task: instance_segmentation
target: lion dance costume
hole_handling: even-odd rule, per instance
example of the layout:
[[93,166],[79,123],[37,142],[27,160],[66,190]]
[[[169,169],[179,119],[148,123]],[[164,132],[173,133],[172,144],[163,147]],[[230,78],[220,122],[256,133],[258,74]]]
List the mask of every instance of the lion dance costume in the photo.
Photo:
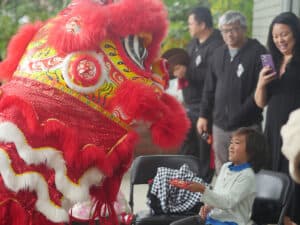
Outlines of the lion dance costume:
[[41,225],[64,224],[70,221],[69,210],[76,203],[93,199],[95,210],[91,218],[99,218],[101,225],[118,224],[113,207],[122,177],[132,162],[134,145],[139,138],[133,127],[137,121],[144,121],[150,127],[153,143],[166,148],[179,145],[184,138],[189,124],[182,107],[175,99],[162,91],[167,87],[168,78],[165,62],[157,58],[160,45],[167,28],[167,14],[160,0],[73,0],[70,5],[53,18],[44,23],[40,22],[23,26],[12,39],[8,47],[7,57],[0,65],[0,77],[9,81],[1,87],[0,110],[0,225]]

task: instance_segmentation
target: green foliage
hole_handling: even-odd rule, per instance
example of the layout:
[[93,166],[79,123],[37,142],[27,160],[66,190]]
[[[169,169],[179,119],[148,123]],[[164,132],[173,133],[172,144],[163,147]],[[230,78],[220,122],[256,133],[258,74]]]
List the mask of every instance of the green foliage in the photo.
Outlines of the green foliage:
[[168,35],[163,44],[162,51],[166,50],[170,48],[177,47],[185,47],[190,38],[188,31],[187,20],[188,16],[187,16],[189,11],[193,8],[198,6],[202,6],[209,7],[209,5],[208,0],[163,0],[166,5],[168,10],[170,23],[168,34]]
[[248,28],[247,29],[248,35],[251,36],[252,32],[252,25],[253,5],[253,0],[246,0],[248,1],[242,0],[209,0],[209,1],[211,5],[211,11],[214,16],[216,26],[217,24],[217,19],[224,13],[229,10],[232,10],[239,11],[246,17],[247,21]]
[[188,15],[188,11],[192,8],[199,6],[207,7],[211,9],[214,20],[215,25],[217,25],[218,18],[225,12],[229,10],[236,10],[242,12],[246,16],[248,25],[248,35],[251,36],[252,30],[252,22],[253,4],[253,0],[164,0],[168,10],[169,14],[170,25],[168,35],[163,44],[162,50],[164,51],[170,48],[175,47],[185,47],[190,38],[188,31],[187,21]]
[[8,42],[18,29],[23,23],[35,21],[39,20],[43,21],[56,14],[59,10],[67,5],[71,0],[59,0],[61,1],[55,0],[1,0],[0,3],[0,57],[4,58]]
[[2,15],[4,16],[0,16],[0,32],[0,58],[3,58],[7,43],[13,33],[15,33],[16,29],[16,27],[15,23],[11,17],[7,15]]
[[[164,50],[174,47],[185,47],[190,38],[187,25],[188,11],[194,7],[201,6],[210,7],[216,24],[219,16],[229,9],[241,11],[247,18],[248,22],[248,34],[251,35],[253,0],[163,0],[167,7],[169,15],[170,24],[168,32],[168,35],[163,44],[163,50]],[[0,0],[0,57],[4,57],[8,42],[13,34],[15,34],[18,28],[24,21],[28,20],[28,22],[32,21],[41,20],[43,21],[56,14],[57,12],[68,4],[71,0]]]

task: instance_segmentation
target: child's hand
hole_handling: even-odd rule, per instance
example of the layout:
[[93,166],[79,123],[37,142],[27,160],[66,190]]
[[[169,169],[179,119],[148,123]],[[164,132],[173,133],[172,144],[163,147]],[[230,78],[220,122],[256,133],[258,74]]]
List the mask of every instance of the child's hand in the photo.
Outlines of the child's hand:
[[200,183],[194,182],[190,182],[190,183],[185,189],[190,191],[193,192],[198,192],[203,193],[205,190],[206,186]]
[[199,214],[202,220],[206,220],[208,214],[211,210],[213,208],[207,205],[205,205],[201,207],[200,210]]

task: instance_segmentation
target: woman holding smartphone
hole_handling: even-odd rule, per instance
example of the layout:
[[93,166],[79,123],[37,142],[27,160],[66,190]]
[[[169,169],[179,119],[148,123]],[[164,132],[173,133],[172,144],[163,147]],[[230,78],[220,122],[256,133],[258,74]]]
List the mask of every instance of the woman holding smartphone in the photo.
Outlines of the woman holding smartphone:
[[[300,23],[298,18],[291,12],[286,12],[280,14],[274,18],[270,26],[268,37],[268,48],[273,58],[276,71],[273,70],[270,66],[266,66],[261,70],[255,94],[255,101],[258,106],[262,108],[268,104],[265,132],[271,153],[270,162],[273,170],[288,173],[288,160],[281,154],[282,141],[280,133],[281,127],[287,122],[290,112],[300,107]],[[294,195],[291,201],[290,206],[286,215],[284,224],[300,224],[300,217],[299,213],[300,205],[300,186],[294,183],[295,187]]]

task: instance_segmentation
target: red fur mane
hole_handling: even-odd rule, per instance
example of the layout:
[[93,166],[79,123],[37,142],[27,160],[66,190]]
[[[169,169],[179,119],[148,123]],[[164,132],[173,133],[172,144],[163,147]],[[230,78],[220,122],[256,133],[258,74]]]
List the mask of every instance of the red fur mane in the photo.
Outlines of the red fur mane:
[[39,29],[41,28],[42,24],[41,22],[37,22],[33,24],[27,24],[20,28],[20,29],[16,35],[12,38],[8,46],[6,59],[2,62],[0,64],[0,78],[4,79],[5,80],[9,80],[13,75],[13,74],[17,67],[21,58],[25,51],[27,47],[27,46]]
[[[160,44],[166,34],[167,26],[167,12],[160,0],[149,0],[137,1],[123,0],[119,2],[103,5],[91,0],[77,0],[61,13],[59,17],[52,21],[53,25],[50,29],[49,34],[49,43],[56,48],[56,49],[65,53],[82,50],[93,50],[98,49],[99,42],[106,39],[117,37],[117,38],[124,37],[131,34],[138,34],[142,32],[152,34],[152,41],[148,49],[152,49],[147,58],[148,62],[152,62],[158,53]],[[66,31],[65,27],[66,23],[72,18],[77,17],[80,15],[80,19],[81,29],[80,33],[76,34]],[[143,13],[139,13],[142,9]]]

